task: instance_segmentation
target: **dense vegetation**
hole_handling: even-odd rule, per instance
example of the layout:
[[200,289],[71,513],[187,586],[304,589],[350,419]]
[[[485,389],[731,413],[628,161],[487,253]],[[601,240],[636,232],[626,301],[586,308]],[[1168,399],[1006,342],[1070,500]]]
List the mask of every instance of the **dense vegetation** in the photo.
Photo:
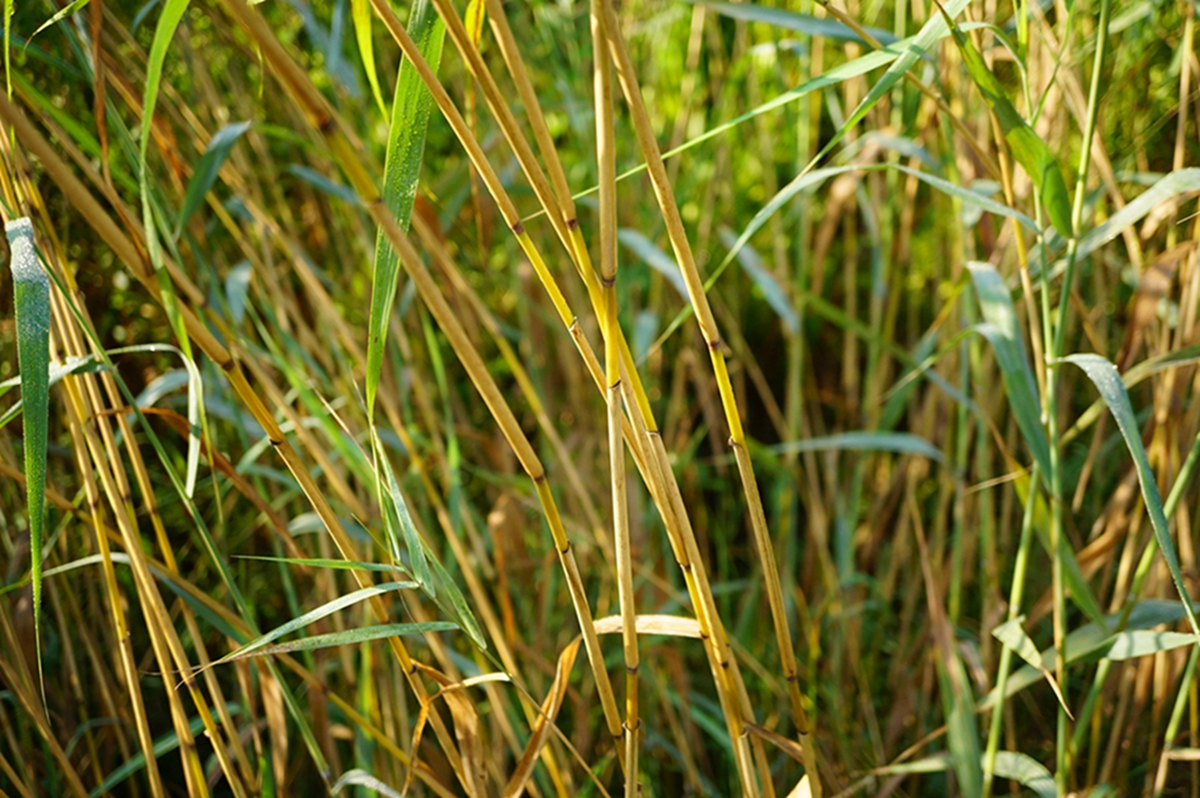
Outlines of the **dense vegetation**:
[[0,98],[0,210],[8,228],[0,296],[0,795],[681,795],[1200,795],[1196,532],[1200,286],[1194,5],[1186,2],[789,2],[788,7],[703,1],[301,0],[17,3],[5,0],[5,91]]

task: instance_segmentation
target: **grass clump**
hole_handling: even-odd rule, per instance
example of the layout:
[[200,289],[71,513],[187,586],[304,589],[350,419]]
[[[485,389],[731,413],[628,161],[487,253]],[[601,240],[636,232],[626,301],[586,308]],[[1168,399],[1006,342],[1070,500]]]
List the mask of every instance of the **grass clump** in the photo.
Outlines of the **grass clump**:
[[104,3],[6,6],[0,208],[11,238],[2,272],[0,464],[0,795],[840,795],[1190,795],[1200,790],[1193,470],[1200,455],[1197,217],[1194,21],[1190,5],[806,3],[786,9],[748,3],[295,0],[292,4],[166,0],[136,8]]

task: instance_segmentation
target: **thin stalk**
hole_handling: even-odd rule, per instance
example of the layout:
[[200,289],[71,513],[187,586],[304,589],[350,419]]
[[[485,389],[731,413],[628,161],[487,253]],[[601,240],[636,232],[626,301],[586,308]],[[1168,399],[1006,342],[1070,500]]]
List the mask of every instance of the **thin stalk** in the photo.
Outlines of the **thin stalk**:
[[[637,136],[648,165],[648,172],[667,227],[668,234],[702,333],[709,351],[747,503],[756,545],[761,562],[794,719],[806,751],[810,748],[808,719],[800,697],[795,656],[778,572],[761,499],[748,452],[740,415],[727,369],[721,340],[683,224],[642,95],[635,71],[621,34],[618,20],[610,0],[599,0],[602,20],[624,96],[629,107]],[[814,755],[811,762],[806,761],[815,796],[821,794]]]
[[[740,677],[717,613],[697,544],[668,457],[626,341],[617,329],[618,341],[621,351],[623,384],[634,400],[626,404],[638,407],[636,431],[625,425],[625,439],[661,514],[695,606],[732,741],[744,791],[749,795],[758,794],[749,765],[749,753],[740,718],[751,714],[748,700],[739,700]],[[380,0],[371,0],[376,11],[404,53],[413,63],[485,182],[543,284],[561,320],[573,338],[599,390],[607,394],[604,373],[555,280],[525,230],[498,178],[491,180],[495,173],[447,94],[390,8]],[[570,251],[598,315],[603,316],[603,304],[578,225],[569,229],[574,246]],[[412,224],[426,246],[436,251],[438,244],[424,230],[418,214]],[[621,722],[606,709],[606,718],[615,737],[620,734]],[[532,172],[535,164],[522,164]],[[645,439],[646,445],[638,444],[639,436]],[[642,451],[655,453],[641,458]],[[811,771],[815,773],[815,751]],[[497,114],[504,127],[504,115]],[[469,67],[472,61],[465,51]],[[479,69],[487,69],[478,60]]]
[[[1007,620],[1011,621],[1019,615],[1022,602],[1028,564],[1030,546],[1032,539],[1033,510],[1037,494],[1038,473],[1036,463],[1031,469],[1028,492],[1023,513],[1020,537],[1010,591]],[[996,755],[999,748],[1007,683],[1011,667],[1013,649],[1005,643],[1002,649],[998,670],[996,684],[997,699],[992,709],[983,768],[983,798],[992,796]]]
[[625,798],[636,798],[638,791],[639,726],[638,697],[639,654],[637,636],[624,446],[622,434],[622,363],[618,343],[619,329],[616,288],[617,270],[617,233],[615,149],[611,71],[602,25],[593,5],[593,12],[590,17],[594,59],[594,98],[599,186],[600,274],[604,305],[606,379],[608,388],[607,409],[615,550],[623,648],[626,672],[626,714],[624,726],[626,763]]
[[[1056,677],[1067,701],[1065,680],[1066,644],[1062,574],[1063,516],[1063,481],[1058,413],[1058,387],[1070,297],[1077,264],[1078,234],[1081,225],[1087,178],[1090,165],[1090,152],[1098,111],[1099,88],[1109,25],[1111,0],[1101,0],[1092,75],[1079,158],[1071,219],[1072,235],[1068,243],[1067,266],[1060,293],[1056,321],[1051,328],[1049,300],[1049,269],[1045,268],[1047,261],[1043,256],[1042,283],[1043,322],[1046,326],[1045,339],[1050,343],[1046,363],[1046,425],[1050,451],[1051,489],[1051,545],[1053,554],[1054,632],[1056,651]],[[1070,763],[1069,721],[1065,707],[1060,702],[1058,715],[1056,783],[1060,792],[1065,793],[1068,787]]]

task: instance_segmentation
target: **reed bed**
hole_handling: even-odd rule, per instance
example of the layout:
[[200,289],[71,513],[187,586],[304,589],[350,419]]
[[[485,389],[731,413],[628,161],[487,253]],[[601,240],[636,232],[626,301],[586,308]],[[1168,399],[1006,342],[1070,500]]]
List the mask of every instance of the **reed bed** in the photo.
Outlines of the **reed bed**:
[[4,91],[0,99],[0,404],[0,796],[657,796],[1200,795],[1196,532],[1200,285],[1194,8],[1190,3],[792,2],[329,0],[14,4],[4,3]]

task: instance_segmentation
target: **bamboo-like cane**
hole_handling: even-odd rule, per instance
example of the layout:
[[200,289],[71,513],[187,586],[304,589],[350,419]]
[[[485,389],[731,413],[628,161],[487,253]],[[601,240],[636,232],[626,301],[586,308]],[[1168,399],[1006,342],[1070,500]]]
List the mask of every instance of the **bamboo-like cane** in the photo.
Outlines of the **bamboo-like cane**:
[[640,718],[638,705],[639,661],[625,467],[625,450],[622,433],[622,362],[618,345],[619,331],[616,288],[617,269],[617,235],[615,145],[612,121],[613,104],[612,99],[611,70],[598,17],[594,14],[590,17],[594,56],[594,99],[597,157],[600,191],[599,203],[600,271],[604,316],[608,422],[615,553],[626,677],[626,717],[624,726],[626,763],[625,798],[635,798],[638,794],[638,771]]
[[[312,124],[321,134],[372,218],[395,249],[420,294],[535,487],[567,580],[568,587],[606,714],[616,715],[615,701],[579,569],[542,464],[480,356],[413,246],[380,196],[374,182],[358,157],[358,151],[338,119],[304,73],[290,58],[261,18],[241,0],[227,0],[226,7],[261,48],[265,58]],[[615,738],[620,738],[619,721],[613,732]]]
[[[638,407],[638,435],[631,436],[626,424],[626,440],[667,527],[669,537],[693,599],[706,644],[730,733],[746,795],[758,794],[750,767],[741,717],[752,714],[732,653],[724,636],[698,550],[672,471],[658,462],[654,446],[660,448],[664,464],[667,460],[648,400],[624,337],[616,330],[622,358],[622,385],[630,408]],[[377,5],[377,11],[440,105],[470,157],[484,157],[446,93],[391,10]],[[597,282],[571,208],[558,210],[567,221],[575,248],[568,248],[587,287],[597,316],[604,319],[603,301],[595,289]],[[527,145],[518,144],[523,138],[511,114],[499,108],[503,101],[495,90],[484,93],[526,173],[537,174],[539,169]],[[547,270],[536,268],[539,257],[534,266],[586,361],[601,391],[607,393],[588,343],[580,340],[578,324],[558,303],[562,293]],[[468,65],[486,85],[494,85],[470,38],[461,34],[454,39]],[[517,83],[528,80],[515,48],[504,48],[504,56],[510,63],[510,72]],[[561,171],[555,150],[543,148],[543,156],[552,165],[551,172]],[[532,247],[522,226],[512,225],[527,253]],[[495,197],[501,209],[513,207],[506,194]],[[487,161],[475,164],[483,174],[493,173]],[[527,110],[531,117],[540,117],[540,107],[535,104]],[[543,205],[549,216],[556,218],[555,208]],[[549,192],[543,191],[538,196],[545,203],[550,199]],[[498,182],[484,181],[490,186],[499,190]],[[675,494],[677,511],[668,496]],[[683,516],[684,524],[675,520],[676,513]],[[756,752],[762,750],[756,738]],[[759,764],[763,767],[764,753]]]
[[648,173],[703,336],[708,347],[723,407],[730,430],[730,439],[745,493],[757,550],[761,561],[785,678],[788,684],[792,710],[805,753],[805,764],[815,796],[820,797],[821,790],[815,753],[809,739],[809,723],[799,692],[796,661],[776,562],[756,479],[746,446],[745,435],[726,365],[720,335],[690,246],[630,57],[624,43],[611,0],[599,0],[602,20],[618,76],[648,168]]

